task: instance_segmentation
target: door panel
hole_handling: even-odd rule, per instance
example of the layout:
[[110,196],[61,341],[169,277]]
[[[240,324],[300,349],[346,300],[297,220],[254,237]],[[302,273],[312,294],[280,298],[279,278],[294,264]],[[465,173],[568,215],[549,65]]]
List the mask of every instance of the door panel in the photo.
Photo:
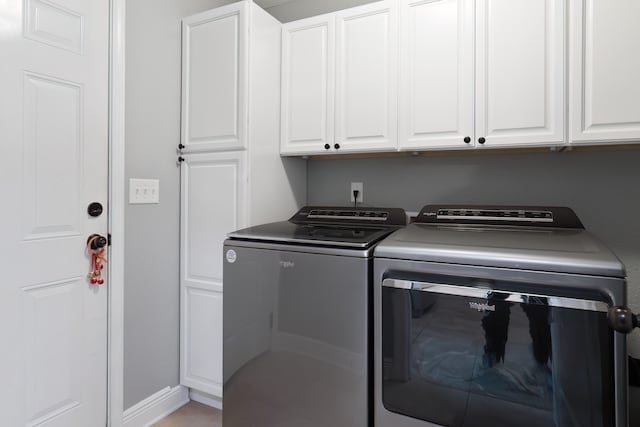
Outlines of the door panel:
[[223,346],[222,333],[223,311],[223,293],[211,290],[205,287],[184,287],[182,294],[185,312],[184,325],[184,370],[182,374],[187,385],[209,394],[220,397],[222,396],[222,368]]
[[83,97],[82,86],[77,83],[68,82],[32,73],[24,73],[24,185],[23,190],[24,198],[23,215],[25,227],[25,238],[30,239],[79,235],[81,231],[81,220],[78,209],[82,196],[82,168],[84,161],[84,152],[82,144],[82,128],[81,105]]
[[336,142],[339,146],[339,151],[379,151],[397,148],[397,81],[397,9],[394,2],[385,1],[347,10],[337,14],[336,111]]
[[571,43],[571,142],[610,142],[640,139],[640,79],[640,57],[634,53],[640,51],[640,30],[637,23],[640,19],[640,4],[634,1],[612,2],[599,2],[591,0],[576,0],[571,3],[571,27],[570,31]]
[[244,1],[192,16],[183,20],[182,97],[182,142],[188,151],[246,149],[246,127],[247,53],[247,5]]
[[[281,152],[286,154],[301,153],[320,153],[333,150],[334,132],[334,76],[335,72],[334,59],[334,17],[325,15],[296,22],[283,27],[282,95],[282,135]],[[325,144],[329,144],[330,150],[325,149]]]
[[369,338],[368,334],[369,298],[368,272],[371,267],[371,259],[364,258],[296,252],[283,250],[248,248],[234,245],[234,241],[227,241],[224,249],[235,253],[224,265],[225,292],[224,313],[224,401],[223,426],[256,426],[260,425],[322,427],[330,426],[357,427],[368,425],[369,364],[368,359]]
[[245,152],[226,152],[224,153],[186,155],[181,167],[181,368],[181,384],[220,397],[222,396],[222,338],[223,242],[228,233],[246,226],[246,193]]
[[84,16],[70,9],[68,9],[60,5],[39,0],[26,0],[25,19],[26,25],[24,31],[25,37],[71,51],[78,54],[82,54],[83,48],[83,34]]
[[[587,307],[607,304],[599,302],[548,297],[537,295],[518,299],[508,292],[493,291],[488,298],[466,295],[470,288],[436,285],[425,283],[411,290],[382,286],[382,298],[382,402],[388,411],[442,425],[457,427],[475,426],[484,427],[522,425],[525,418],[527,427],[563,427],[578,426],[611,427],[615,426],[613,332],[607,325],[606,312],[594,311]],[[487,294],[486,289],[474,288],[472,294]],[[531,291],[540,292],[538,285],[530,285]],[[583,309],[564,306],[575,304]]]
[[476,140],[482,137],[486,139],[486,146],[511,146],[555,144],[564,143],[564,2],[549,0],[531,2],[526,0],[481,0],[477,3],[476,26],[477,30],[476,61],[477,94],[476,101]]
[[[418,1],[404,0],[400,7],[400,82],[398,127],[400,149],[473,148],[474,124],[473,116],[474,112],[473,27],[473,3],[467,0],[456,0]],[[465,143],[464,137],[470,137],[470,143]]]
[[90,262],[86,249],[87,236],[92,233],[107,234],[107,214],[91,218],[86,211],[89,202],[97,201],[108,207],[108,104],[109,2],[105,0],[26,0],[0,3],[0,50],[3,56],[0,71],[0,134],[2,138],[0,153],[5,162],[0,171],[0,183],[3,205],[0,215],[0,331],[4,344],[0,357],[0,374],[5,385],[0,390],[0,426],[106,426],[107,405],[107,285],[91,285],[87,278]]
[[242,228],[246,222],[246,196],[245,157],[243,152],[231,152],[229,153],[207,154],[185,157],[182,168],[182,238],[184,268],[182,270],[185,283],[205,283],[212,286],[222,284],[222,243],[229,232]]
[[26,342],[27,364],[31,368],[27,371],[26,388],[30,397],[27,402],[27,413],[32,414],[32,419],[36,419],[35,424],[72,410],[80,405],[82,400],[80,378],[72,374],[75,366],[82,362],[75,350],[82,346],[82,327],[83,315],[81,307],[83,278],[75,278],[70,280],[27,287],[23,289],[24,323],[27,336],[32,337]]

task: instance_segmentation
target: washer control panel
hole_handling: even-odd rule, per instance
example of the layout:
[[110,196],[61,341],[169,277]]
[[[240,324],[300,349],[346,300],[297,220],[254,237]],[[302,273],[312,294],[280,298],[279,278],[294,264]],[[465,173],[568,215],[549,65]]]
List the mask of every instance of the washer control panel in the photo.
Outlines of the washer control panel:
[[296,223],[336,223],[355,224],[353,223],[391,226],[402,225],[406,225],[406,215],[403,209],[395,208],[350,207],[309,207],[302,208],[289,220]]

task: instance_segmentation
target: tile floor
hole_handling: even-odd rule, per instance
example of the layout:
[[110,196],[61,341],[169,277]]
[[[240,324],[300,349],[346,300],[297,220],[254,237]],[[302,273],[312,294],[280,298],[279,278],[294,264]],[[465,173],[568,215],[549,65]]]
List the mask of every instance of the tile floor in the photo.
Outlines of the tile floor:
[[193,400],[157,423],[152,427],[222,427],[222,412],[219,410],[194,401]]

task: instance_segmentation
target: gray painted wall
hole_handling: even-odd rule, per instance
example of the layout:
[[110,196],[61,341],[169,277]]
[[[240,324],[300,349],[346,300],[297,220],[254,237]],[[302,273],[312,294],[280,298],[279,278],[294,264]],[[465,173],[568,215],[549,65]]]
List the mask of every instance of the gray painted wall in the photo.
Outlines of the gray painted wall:
[[[627,267],[629,282],[629,300],[635,311],[640,311],[640,151],[599,151],[589,152],[459,155],[407,158],[332,160],[309,160],[308,165],[308,204],[344,205],[349,201],[350,182],[363,182],[364,205],[400,207],[417,212],[424,204],[441,203],[511,204],[569,206],[575,210],[587,228],[612,248]],[[640,333],[631,337],[631,353],[640,358]]]
[[137,0],[126,2],[126,178],[152,178],[160,180],[160,205],[126,205],[125,254],[125,278],[124,407],[128,408],[166,386],[176,386],[179,382],[179,169],[176,164],[176,149],[180,136],[181,52],[181,18],[199,12],[232,2],[223,0]]

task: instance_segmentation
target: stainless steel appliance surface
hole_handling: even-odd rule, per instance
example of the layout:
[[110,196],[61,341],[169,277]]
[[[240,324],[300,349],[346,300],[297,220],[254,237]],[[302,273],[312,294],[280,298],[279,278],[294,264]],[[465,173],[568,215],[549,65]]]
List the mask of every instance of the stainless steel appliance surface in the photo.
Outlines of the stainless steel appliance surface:
[[371,319],[373,248],[377,242],[406,223],[403,209],[324,207],[304,207],[289,220],[257,226],[231,233],[224,244],[223,375],[223,423],[225,427],[281,426],[364,427],[372,424]]
[[376,427],[418,427],[435,426],[458,427],[627,427],[627,392],[626,341],[624,335],[611,329],[606,321],[608,308],[626,305],[625,269],[615,255],[585,229],[571,209],[551,207],[433,205],[422,208],[415,222],[389,236],[376,247],[374,258],[374,402]]

